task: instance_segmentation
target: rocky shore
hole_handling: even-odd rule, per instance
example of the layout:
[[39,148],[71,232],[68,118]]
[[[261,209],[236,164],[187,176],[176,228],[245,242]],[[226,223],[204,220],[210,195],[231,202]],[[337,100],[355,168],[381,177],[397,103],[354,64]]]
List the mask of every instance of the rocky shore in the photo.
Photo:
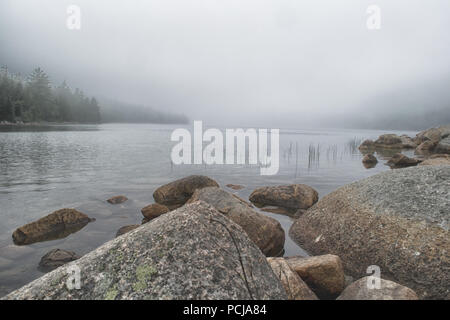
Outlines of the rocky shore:
[[[367,168],[378,163],[374,155],[380,147],[395,150],[388,163],[393,169],[347,185],[321,198],[316,190],[306,185],[261,186],[252,191],[248,201],[222,188],[219,183],[206,176],[190,176],[171,182],[156,189],[153,194],[154,202],[142,208],[142,225],[126,225],[118,230],[115,238],[82,257],[71,251],[53,249],[36,262],[48,274],[9,294],[2,299],[279,299],[302,300],[332,299],[345,300],[383,300],[450,299],[450,239],[448,225],[450,210],[450,168],[447,153],[432,153],[444,151],[450,129],[442,127],[421,132],[415,137],[384,135],[374,142],[364,141],[360,148],[365,155],[363,163]],[[22,245],[66,236],[83,228],[94,220],[81,212],[71,209],[62,209],[17,229],[13,234],[14,243]],[[264,214],[260,210],[287,214],[294,220],[289,236],[312,256],[284,256],[285,232],[278,221]],[[74,266],[81,271],[81,285],[79,291],[67,288],[69,272]],[[113,207],[130,200],[126,196],[120,195],[107,200]],[[404,148],[417,150],[417,158],[404,158],[401,152]],[[435,145],[427,155],[418,154],[425,143]],[[371,276],[372,267],[379,268],[381,277]],[[244,186],[228,185],[227,189],[238,190]],[[375,282],[379,283],[374,289],[370,284]]]

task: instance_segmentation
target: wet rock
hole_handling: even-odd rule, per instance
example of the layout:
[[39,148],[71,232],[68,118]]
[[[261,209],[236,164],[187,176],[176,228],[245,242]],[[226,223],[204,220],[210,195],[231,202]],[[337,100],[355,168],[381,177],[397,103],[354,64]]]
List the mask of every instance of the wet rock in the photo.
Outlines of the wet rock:
[[257,206],[277,206],[285,208],[298,209],[308,209],[318,201],[318,192],[309,186],[301,184],[296,184],[292,185],[261,187],[253,191],[249,198],[251,202]]
[[135,229],[139,227],[141,225],[129,225],[127,226],[122,227],[117,231],[116,236],[117,237],[118,237]]
[[375,167],[378,162],[377,158],[372,154],[369,153],[365,155],[362,160],[363,165],[367,168],[371,168]]
[[413,140],[412,138],[406,135],[401,135],[400,137],[403,149],[413,149],[417,147],[417,145]]
[[414,166],[418,165],[421,161],[421,160],[413,158],[410,158],[403,154],[399,153],[397,153],[385,164],[393,168],[402,168]]
[[193,194],[195,190],[207,187],[219,187],[216,181],[208,177],[199,175],[193,175],[172,182],[162,186],[157,189],[153,194],[154,199],[158,203],[166,206],[171,210],[179,207],[186,203]]
[[317,296],[314,293],[296,272],[291,269],[289,265],[284,258],[268,258],[267,260],[275,274],[279,278],[285,289],[289,300],[318,300]]
[[[110,241],[79,259],[49,273],[4,297],[4,299],[97,300],[112,300],[127,299],[132,300],[165,299],[171,300],[182,299],[214,300],[219,299],[239,300],[264,299],[287,299],[286,293],[281,283],[271,269],[264,256],[241,228],[212,207],[203,202],[196,202],[170,212],[130,233]],[[75,263],[81,270],[81,288],[77,290],[69,290],[66,285],[68,278],[68,271]]]
[[44,255],[41,259],[39,263],[39,269],[43,271],[48,272],[57,268],[69,262],[76,260],[81,257],[74,252],[60,249],[53,249]]
[[365,277],[367,266],[378,265],[387,279],[393,279],[415,290],[421,298],[436,299],[450,299],[450,287],[442,284],[450,283],[450,275],[447,271],[450,267],[450,238],[448,220],[450,209],[450,166],[421,166],[417,167],[386,171],[340,188],[324,197],[313,207],[293,223],[289,233],[292,239],[312,255],[335,254],[342,259],[346,273],[356,278]]
[[349,285],[336,300],[418,300],[416,293],[411,289],[389,280],[379,279],[380,283],[380,288],[378,289],[368,285],[368,282],[370,282],[372,277],[364,277]]
[[441,139],[437,145],[436,144],[435,152],[437,153],[446,154],[450,154],[450,136],[446,136],[448,137]]
[[374,150],[375,148],[375,144],[373,140],[368,139],[368,140],[363,141],[359,147],[359,150],[363,153],[369,152]]
[[95,220],[88,217],[88,216],[74,209],[60,209],[36,221],[21,227],[15,230],[12,236],[14,243],[18,245],[22,245],[31,244],[37,242],[52,240],[63,238],[71,234],[80,230],[90,222]]
[[432,165],[450,165],[450,155],[444,154],[438,154],[430,156],[428,159],[427,159],[420,163],[419,166]]
[[300,276],[317,296],[321,299],[334,299],[342,292],[345,286],[345,279],[343,266],[341,260],[338,256],[329,254],[327,255],[308,257],[295,257],[287,258],[286,260],[291,268],[293,270]]
[[402,138],[395,134],[386,134],[379,136],[379,138],[374,143],[376,148],[390,148],[399,149],[403,148]]
[[429,154],[433,152],[435,148],[437,143],[432,141],[427,140],[427,141],[422,142],[415,150],[415,154],[424,155],[425,155]]
[[142,215],[143,215],[147,222],[157,217],[170,211],[166,206],[156,203],[147,206],[142,209],[141,210]]
[[230,184],[228,184],[225,186],[234,190],[240,190],[244,188],[244,186],[240,185]]
[[118,195],[120,196],[115,196],[107,200],[108,203],[116,205],[114,204],[120,204],[125,202],[129,199],[128,198],[122,195]]
[[246,203],[228,192],[216,187],[209,187],[196,190],[192,197],[188,203],[200,200],[204,201],[214,207],[225,216],[242,227],[250,238],[261,250],[267,256],[278,256],[282,254],[284,249],[285,235],[284,231],[279,222],[274,219],[259,213],[254,210]]

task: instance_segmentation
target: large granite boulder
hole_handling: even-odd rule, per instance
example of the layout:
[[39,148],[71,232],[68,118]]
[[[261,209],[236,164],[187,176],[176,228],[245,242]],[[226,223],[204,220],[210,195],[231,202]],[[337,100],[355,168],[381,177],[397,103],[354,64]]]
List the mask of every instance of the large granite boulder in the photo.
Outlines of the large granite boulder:
[[337,255],[342,259],[346,271],[356,278],[366,275],[366,268],[371,265],[380,265],[382,277],[398,282],[413,289],[423,298],[450,299],[450,272],[450,238],[448,221],[450,210],[450,166],[423,166],[394,170],[380,173],[360,181],[344,186],[322,198],[318,203],[295,221],[290,230],[290,236],[307,251],[315,255],[331,253]]
[[427,140],[419,144],[415,150],[415,154],[423,155],[427,155],[433,152],[437,144],[438,143],[430,140]]
[[86,215],[74,209],[60,209],[36,221],[23,226],[15,230],[12,236],[13,240],[16,245],[26,245],[38,242],[58,239],[63,238],[81,229],[93,220]]
[[354,282],[347,287],[337,299],[338,300],[418,300],[418,297],[414,291],[409,288],[394,282],[380,278],[379,280],[380,284],[379,288],[374,287],[372,283],[368,284],[368,283],[373,281],[371,277],[364,277]]
[[267,258],[268,261],[274,272],[280,280],[284,287],[287,293],[289,300],[318,300],[317,296],[314,293],[295,271],[294,272],[284,258]]
[[257,206],[276,206],[284,208],[297,209],[308,209],[315,203],[318,201],[318,192],[311,187],[303,184],[292,184],[294,185],[272,186],[261,187],[254,190],[251,194],[249,198],[250,201]]
[[249,204],[228,192],[216,187],[209,187],[196,190],[192,197],[188,203],[201,200],[211,205],[228,218],[243,228],[249,237],[261,250],[267,256],[278,256],[282,254],[284,250],[285,233],[279,222],[274,219],[259,213],[252,209]]
[[438,142],[444,137],[449,135],[450,133],[450,125],[445,125],[436,128],[432,128],[419,132],[414,139],[416,143],[420,144],[421,143],[425,141],[429,141],[437,143]]
[[[6,296],[6,299],[128,299],[288,299],[285,290],[267,262],[265,257],[239,226],[225,217],[212,207],[203,202],[196,202],[166,214],[122,236],[110,241],[79,259],[55,270]],[[70,289],[66,284],[72,280],[69,271],[80,269],[80,289]]]
[[395,134],[386,134],[379,136],[379,137],[374,143],[376,148],[390,148],[399,149],[403,148],[403,145],[402,138]]
[[193,175],[172,182],[162,186],[157,189],[153,194],[155,201],[160,204],[164,205],[170,209],[174,209],[180,207],[188,201],[194,192],[195,190],[207,187],[219,187],[218,183],[212,179],[208,177],[199,175]]
[[345,278],[343,265],[341,260],[338,256],[327,254],[327,255],[308,257],[290,257],[285,259],[289,265],[306,283],[316,294],[320,299],[335,299],[343,290],[345,286]]
[[436,154],[434,155],[433,155],[428,158],[420,163],[419,166],[430,165],[450,165],[450,155],[444,154]]
[[448,136],[439,141],[439,142],[436,146],[434,151],[437,153],[442,154],[450,154],[450,136]]

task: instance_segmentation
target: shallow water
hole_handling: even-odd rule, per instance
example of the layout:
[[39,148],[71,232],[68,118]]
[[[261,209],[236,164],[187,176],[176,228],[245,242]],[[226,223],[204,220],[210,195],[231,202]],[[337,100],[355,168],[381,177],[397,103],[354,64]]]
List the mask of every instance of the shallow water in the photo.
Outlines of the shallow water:
[[[44,274],[37,269],[40,258],[48,251],[54,248],[71,250],[83,255],[114,237],[117,230],[124,225],[140,224],[142,217],[139,209],[153,202],[152,193],[160,185],[191,174],[202,174],[212,177],[224,188],[246,199],[255,188],[266,185],[301,183],[309,185],[316,189],[321,197],[343,185],[389,169],[385,164],[387,155],[376,154],[380,163],[373,169],[365,169],[361,162],[362,156],[357,148],[361,141],[368,138],[373,139],[388,131],[340,130],[316,130],[282,129],[280,135],[280,170],[277,176],[260,176],[259,167],[247,165],[227,165],[221,166],[189,165],[171,166],[170,152],[174,143],[170,142],[170,135],[177,126],[165,125],[140,125],[110,124],[106,125],[72,125],[35,128],[0,128],[0,297]],[[75,208],[96,219],[80,231],[65,238],[19,247],[12,243],[11,234],[16,228],[64,207]],[[280,221],[286,233],[285,256],[305,254],[287,235],[293,220],[286,216],[262,212]],[[131,200],[119,205],[109,205],[105,200],[117,194],[125,194]],[[228,183],[244,185],[244,189],[236,191],[225,188]],[[394,132],[414,136],[415,132]]]

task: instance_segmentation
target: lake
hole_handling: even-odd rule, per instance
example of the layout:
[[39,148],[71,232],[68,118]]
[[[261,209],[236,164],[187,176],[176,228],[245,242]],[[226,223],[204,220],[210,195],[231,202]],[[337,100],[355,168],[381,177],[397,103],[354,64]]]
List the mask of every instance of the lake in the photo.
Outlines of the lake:
[[[245,165],[172,165],[170,155],[173,144],[170,140],[170,135],[177,125],[135,124],[104,124],[100,125],[55,125],[44,127],[0,127],[0,297],[42,275],[37,268],[41,257],[50,250],[56,248],[71,250],[81,255],[93,250],[105,242],[114,238],[117,230],[122,226],[141,223],[142,217],[140,209],[153,202],[152,192],[161,185],[190,174],[202,174],[213,178],[225,189],[247,199],[252,191],[259,186],[301,183],[316,188],[320,198],[341,186],[388,169],[384,164],[390,154],[375,154],[379,161],[376,167],[367,170],[361,163],[362,155],[357,148],[364,139],[374,139],[385,133],[407,134],[413,137],[417,132],[407,132],[363,130],[307,130],[291,128],[280,129],[280,170],[276,176],[260,176],[259,166]],[[59,208],[75,208],[96,220],[79,231],[63,239],[38,243],[27,246],[14,246],[11,235],[16,228],[40,218]],[[307,254],[289,238],[288,232],[293,220],[288,216],[262,212],[280,221],[286,233],[285,256]],[[126,195],[130,200],[120,205],[110,205],[105,201],[113,195]],[[226,189],[225,184],[243,184],[244,189],[237,191]],[[192,126],[183,126],[191,130]]]

